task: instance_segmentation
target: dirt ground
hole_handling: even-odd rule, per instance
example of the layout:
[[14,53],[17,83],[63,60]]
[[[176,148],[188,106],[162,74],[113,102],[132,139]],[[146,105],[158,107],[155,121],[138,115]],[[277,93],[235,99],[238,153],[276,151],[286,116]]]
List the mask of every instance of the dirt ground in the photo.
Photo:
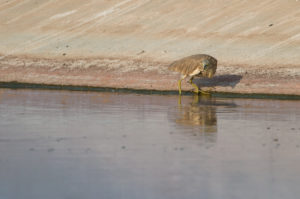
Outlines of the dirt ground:
[[[174,0],[161,1],[155,0],[105,0],[101,1],[85,0],[66,0],[62,1],[54,0],[0,0],[0,81],[4,82],[15,81],[22,82],[67,85],[79,85],[141,89],[168,90],[176,90],[178,74],[168,71],[167,67],[172,61],[189,55],[201,53],[209,54],[217,58],[219,63],[216,77],[210,80],[197,78],[196,83],[201,87],[205,89],[223,92],[247,93],[288,94],[300,95],[300,22],[300,1],[294,0],[263,0],[244,1],[236,0],[190,0],[186,1]],[[192,90],[190,85],[184,83],[183,90]]]

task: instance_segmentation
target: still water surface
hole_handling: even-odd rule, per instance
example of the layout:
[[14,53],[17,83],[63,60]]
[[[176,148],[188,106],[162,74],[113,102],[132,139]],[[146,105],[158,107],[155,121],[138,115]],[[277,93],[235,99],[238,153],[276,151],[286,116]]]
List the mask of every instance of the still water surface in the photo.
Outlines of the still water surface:
[[226,99],[203,97],[185,96],[180,99],[176,96],[145,95],[89,92],[18,90],[0,89],[0,199],[7,199],[153,199],[179,199],[220,198],[224,199],[257,198],[282,198],[288,199],[300,198],[300,101],[261,100],[247,99]]

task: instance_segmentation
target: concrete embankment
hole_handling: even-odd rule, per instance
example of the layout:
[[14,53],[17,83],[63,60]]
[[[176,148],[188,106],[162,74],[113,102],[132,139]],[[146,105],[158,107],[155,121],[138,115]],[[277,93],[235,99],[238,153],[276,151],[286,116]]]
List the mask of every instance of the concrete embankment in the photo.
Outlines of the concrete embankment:
[[[73,85],[160,90],[176,90],[178,75],[167,70],[167,65],[174,60],[193,54],[204,53],[209,54],[217,58],[219,62],[216,77],[210,80],[201,79],[195,80],[202,88],[222,92],[279,94],[300,95],[300,2],[293,0],[266,0],[262,1],[218,0],[191,0],[187,1],[175,0],[164,1],[152,0],[115,0],[109,1],[75,0],[45,0],[41,1],[29,0],[0,0],[0,82],[6,82],[15,81],[29,83],[65,85]],[[184,83],[183,90],[192,90],[190,85]]]

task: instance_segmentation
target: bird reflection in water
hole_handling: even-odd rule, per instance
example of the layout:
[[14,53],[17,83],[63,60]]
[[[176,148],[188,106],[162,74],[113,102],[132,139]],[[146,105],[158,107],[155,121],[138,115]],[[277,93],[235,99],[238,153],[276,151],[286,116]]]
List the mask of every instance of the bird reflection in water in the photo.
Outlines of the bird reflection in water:
[[215,99],[209,96],[201,95],[203,96],[195,95],[192,102],[187,105],[182,106],[181,101],[181,96],[179,96],[179,111],[178,116],[176,120],[176,123],[181,125],[188,126],[196,126],[201,127],[202,132],[209,133],[213,133],[217,132],[217,122],[216,105],[217,103]]

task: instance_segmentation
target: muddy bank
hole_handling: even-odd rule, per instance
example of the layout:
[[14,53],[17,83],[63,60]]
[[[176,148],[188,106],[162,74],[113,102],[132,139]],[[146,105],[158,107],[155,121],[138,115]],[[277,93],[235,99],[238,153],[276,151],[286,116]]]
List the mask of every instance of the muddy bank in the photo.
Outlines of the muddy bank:
[[[299,2],[294,0],[282,1],[278,0],[250,1],[223,1],[219,0],[207,1],[189,1],[171,0],[167,1],[133,0],[95,1],[72,0],[56,1],[45,0],[37,2],[33,0],[21,1],[0,1],[0,81],[4,82],[15,81],[21,82],[63,85],[74,85],[162,90],[176,90],[177,75],[166,70],[166,66],[174,60],[193,54],[204,53],[212,55],[218,59],[219,65],[216,78],[209,80],[196,80],[197,84],[203,88],[221,92],[283,94],[291,94],[300,95],[300,49]],[[193,89],[186,83],[182,89],[187,90]]]
[[[62,85],[83,86],[103,87],[120,88],[141,89],[160,90],[177,90],[178,73],[174,72],[170,72],[167,68],[169,62],[156,62],[149,60],[122,58],[124,59],[110,58],[96,58],[60,59],[17,57],[10,56],[0,59],[0,81],[5,82],[10,82],[14,81],[26,83]],[[300,76],[294,74],[291,67],[281,68],[278,70],[274,70],[266,68],[263,69],[259,66],[244,67],[242,66],[219,66],[217,74],[213,79],[195,79],[195,81],[202,89],[217,92],[250,93],[279,94],[296,95],[300,95]],[[185,82],[182,85],[184,90],[192,90],[192,86]]]

